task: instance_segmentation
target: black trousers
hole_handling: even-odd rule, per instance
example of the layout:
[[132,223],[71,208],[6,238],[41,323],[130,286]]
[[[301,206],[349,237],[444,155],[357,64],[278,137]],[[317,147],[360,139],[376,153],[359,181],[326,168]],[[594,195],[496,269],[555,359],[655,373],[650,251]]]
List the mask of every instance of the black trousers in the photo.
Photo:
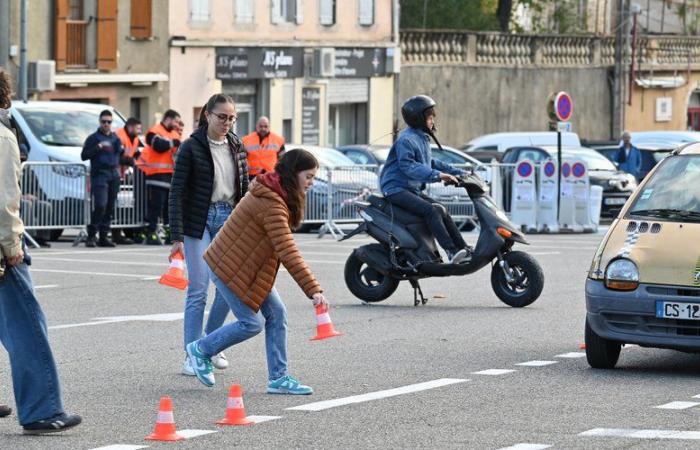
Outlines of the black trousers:
[[88,226],[88,235],[93,237],[99,232],[106,235],[109,232],[114,211],[115,204],[119,190],[120,182],[119,176],[115,173],[114,175],[96,175],[91,177],[91,185],[92,207],[91,222]]
[[168,224],[169,219],[168,206],[168,200],[172,174],[157,174],[146,177],[147,201],[147,208],[146,215],[147,229],[149,233],[153,233],[157,230],[158,218],[162,216],[164,224]]
[[444,206],[430,197],[422,193],[418,194],[408,191],[402,191],[402,192],[390,195],[386,197],[388,201],[410,212],[423,218],[440,245],[443,249],[449,253],[453,253],[467,246],[461,235],[461,233]]

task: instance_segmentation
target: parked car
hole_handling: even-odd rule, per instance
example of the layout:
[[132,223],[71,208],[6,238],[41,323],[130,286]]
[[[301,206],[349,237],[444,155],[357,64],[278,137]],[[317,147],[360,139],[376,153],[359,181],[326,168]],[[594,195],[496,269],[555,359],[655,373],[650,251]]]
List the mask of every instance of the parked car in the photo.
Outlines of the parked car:
[[[637,142],[633,144],[641,151],[642,161],[641,178],[643,179],[650,172],[652,168],[671,153],[674,149],[678,148],[678,143],[672,143],[659,141],[657,142]],[[613,162],[619,150],[619,142],[610,141],[606,143],[595,143],[589,146]]]
[[636,131],[631,133],[631,142],[636,145],[637,142],[657,142],[659,141],[683,144],[687,143],[700,142],[700,132],[696,131]]
[[[461,150],[478,160],[487,163],[493,160],[500,161],[505,151],[510,148],[515,147],[542,146],[557,146],[557,132],[505,132],[503,133],[488,134],[473,139],[461,147]],[[573,147],[580,147],[581,143],[577,134],[569,132],[561,132],[562,146]]]
[[[13,102],[10,113],[16,124],[19,137],[20,149],[27,154],[27,162],[62,162],[83,164],[83,166],[65,166],[55,165],[50,167],[36,168],[25,175],[31,179],[23,181],[23,186],[31,188],[32,194],[52,204],[53,223],[66,225],[81,224],[84,212],[85,186],[81,181],[86,174],[89,162],[82,162],[80,156],[84,140],[99,127],[99,113],[106,109],[111,111],[113,115],[112,128],[116,129],[124,126],[124,118],[117,110],[107,105],[76,102],[45,102]],[[56,239],[63,232],[59,227],[52,231],[52,238]]]
[[693,143],[675,151],[652,170],[622,210],[619,220],[615,221],[595,253],[585,285],[586,306],[585,337],[587,362],[594,368],[610,369],[616,365],[623,344],[635,344],[645,347],[666,348],[700,353],[700,262],[697,243],[700,237],[700,143]]
[[[601,212],[601,217],[615,217],[637,186],[636,178],[628,173],[618,170],[612,162],[594,150],[583,147],[564,147],[561,152],[565,158],[580,158],[588,165],[590,184],[599,186],[603,188],[603,197]],[[502,160],[502,164],[514,164],[521,160],[528,159],[538,164],[550,159],[557,159],[557,148],[550,146],[540,147],[520,147],[512,148],[506,151]],[[504,173],[504,180],[509,179],[513,174]],[[508,211],[508,204],[505,205]]]

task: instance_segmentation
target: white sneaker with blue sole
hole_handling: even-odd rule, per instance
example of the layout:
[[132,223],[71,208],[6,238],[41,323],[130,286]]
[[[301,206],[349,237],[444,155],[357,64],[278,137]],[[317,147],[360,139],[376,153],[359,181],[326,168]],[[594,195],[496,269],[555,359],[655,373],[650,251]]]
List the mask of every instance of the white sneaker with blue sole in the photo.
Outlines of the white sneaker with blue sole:
[[211,359],[202,354],[198,345],[198,341],[193,341],[185,347],[193,370],[198,380],[207,387],[211,387],[215,385],[215,380]]
[[302,384],[292,376],[288,375],[279,378],[268,383],[267,393],[272,394],[297,395],[309,395],[313,393],[313,389],[310,387]]

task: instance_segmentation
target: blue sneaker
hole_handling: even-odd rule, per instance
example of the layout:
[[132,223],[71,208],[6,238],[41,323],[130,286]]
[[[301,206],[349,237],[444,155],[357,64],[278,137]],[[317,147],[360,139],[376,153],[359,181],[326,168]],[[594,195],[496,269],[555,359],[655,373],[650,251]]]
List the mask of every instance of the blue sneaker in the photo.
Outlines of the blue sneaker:
[[200,350],[198,345],[198,341],[194,341],[186,346],[186,351],[190,361],[191,366],[198,380],[203,384],[211,388],[215,383],[215,379],[213,373],[213,369],[211,359],[203,355]]
[[296,379],[291,376],[287,375],[272,381],[268,383],[267,393],[272,394],[302,395],[309,395],[313,393],[313,389],[310,387],[302,384]]

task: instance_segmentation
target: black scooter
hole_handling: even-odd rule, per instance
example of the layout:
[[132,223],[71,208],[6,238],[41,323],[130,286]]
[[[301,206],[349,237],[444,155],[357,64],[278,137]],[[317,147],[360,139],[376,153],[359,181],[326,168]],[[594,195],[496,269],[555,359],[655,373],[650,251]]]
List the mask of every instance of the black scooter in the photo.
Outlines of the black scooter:
[[544,283],[544,277],[541,267],[533,257],[524,252],[511,250],[515,243],[529,244],[523,235],[486,193],[486,184],[475,173],[459,178],[458,187],[465,188],[474,205],[480,226],[479,238],[470,258],[459,264],[443,264],[432,234],[423,219],[391,204],[380,196],[370,196],[366,202],[356,202],[364,222],[340,240],[346,240],[361,233],[365,232],[378,241],[355,249],[346,261],[345,270],[346,285],[355,296],[366,302],[380,302],[393,294],[401,280],[409,280],[414,290],[414,306],[427,303],[419,284],[420,279],[431,277],[458,276],[471,274],[492,262],[491,281],[493,289],[500,300],[512,307],[523,307],[531,304],[540,296]]

